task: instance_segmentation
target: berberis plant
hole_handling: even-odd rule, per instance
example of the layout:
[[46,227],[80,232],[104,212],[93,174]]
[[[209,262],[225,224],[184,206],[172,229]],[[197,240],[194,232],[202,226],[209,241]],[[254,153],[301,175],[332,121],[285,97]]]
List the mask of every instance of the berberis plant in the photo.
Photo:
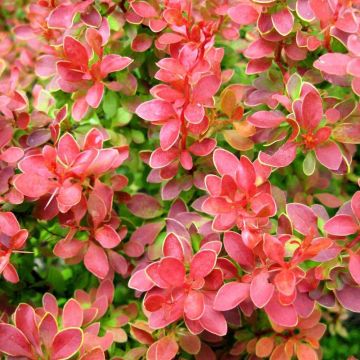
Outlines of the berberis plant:
[[[323,358],[322,338],[347,335],[345,319],[352,313],[360,313],[360,193],[358,145],[360,140],[360,0],[1,0],[0,11],[0,358],[17,360],[103,360],[239,359],[314,360]],[[349,348],[349,359],[358,354]]]

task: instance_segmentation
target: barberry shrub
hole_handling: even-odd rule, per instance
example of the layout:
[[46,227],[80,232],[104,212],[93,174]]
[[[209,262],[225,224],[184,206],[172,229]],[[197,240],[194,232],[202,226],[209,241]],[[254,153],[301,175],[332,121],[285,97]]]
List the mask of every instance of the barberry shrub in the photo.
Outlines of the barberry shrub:
[[321,360],[321,339],[334,333],[347,336],[342,321],[351,312],[360,313],[360,193],[358,145],[360,141],[360,1],[334,0],[2,0],[0,6],[0,358],[28,360],[121,360],[222,359]]

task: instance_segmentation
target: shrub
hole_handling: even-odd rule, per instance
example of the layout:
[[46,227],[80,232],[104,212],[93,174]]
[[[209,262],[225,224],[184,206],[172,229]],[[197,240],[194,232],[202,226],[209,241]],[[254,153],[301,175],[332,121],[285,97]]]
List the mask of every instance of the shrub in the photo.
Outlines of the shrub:
[[[315,360],[323,357],[320,341],[329,327],[331,334],[348,335],[342,324],[349,312],[360,313],[360,188],[357,146],[360,142],[360,35],[359,4],[355,1],[301,0],[288,2],[267,0],[139,0],[5,0],[0,3],[1,26],[0,69],[0,355],[8,359],[151,360],[194,359],[284,359]],[[325,357],[344,355],[344,347],[324,350]],[[344,356],[353,356],[357,348],[352,346]],[[326,345],[336,342],[325,338]]]

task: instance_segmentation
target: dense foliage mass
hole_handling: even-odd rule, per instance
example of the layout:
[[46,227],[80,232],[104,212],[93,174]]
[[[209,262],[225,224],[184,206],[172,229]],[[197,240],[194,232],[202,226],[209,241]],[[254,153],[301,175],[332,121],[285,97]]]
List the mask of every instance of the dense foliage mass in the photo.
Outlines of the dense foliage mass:
[[0,0],[0,355],[8,359],[154,360],[189,359],[207,360],[224,359],[318,360],[323,356],[320,341],[327,329],[332,333],[347,335],[342,323],[349,312],[360,313],[360,216],[359,165],[356,153],[360,138],[360,0],[14,0]]

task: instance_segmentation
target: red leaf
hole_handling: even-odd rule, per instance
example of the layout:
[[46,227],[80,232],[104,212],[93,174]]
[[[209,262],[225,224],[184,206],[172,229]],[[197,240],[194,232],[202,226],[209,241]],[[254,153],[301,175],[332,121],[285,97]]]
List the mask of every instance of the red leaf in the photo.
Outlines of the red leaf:
[[110,226],[105,224],[105,225],[100,228],[97,229],[95,233],[95,239],[100,243],[102,247],[107,248],[113,248],[117,246],[121,241],[121,239],[118,233]]
[[147,291],[151,289],[154,285],[154,284],[150,279],[146,273],[145,269],[143,269],[135,272],[131,277],[128,284],[129,288],[134,289],[140,291]]
[[170,360],[174,358],[179,350],[178,345],[175,339],[169,336],[165,336],[167,337],[163,337],[159,340],[151,345],[147,353],[147,359],[150,360]]
[[274,283],[276,287],[279,292],[286,296],[290,296],[294,294],[295,290],[296,282],[296,277],[293,271],[287,269],[283,269],[283,270],[276,274],[276,275],[274,279]]
[[294,228],[299,232],[304,235],[308,235],[312,232],[314,235],[317,234],[317,217],[313,210],[305,205],[298,203],[292,203],[286,205],[287,213],[292,223]]
[[79,351],[83,341],[83,334],[81,329],[75,328],[69,328],[63,330],[56,334],[51,349],[51,360],[58,360],[67,359],[69,358]]
[[220,87],[221,83],[221,81],[217,76],[213,75],[208,75],[203,77],[202,77],[195,86],[193,90],[193,99],[194,103],[207,104],[209,100],[213,97]]
[[286,7],[281,10],[276,12],[271,15],[272,22],[277,32],[283,36],[287,36],[292,30],[294,23],[294,17],[290,11],[287,7]]
[[259,128],[274,128],[279,126],[282,122],[286,120],[286,118],[284,114],[279,111],[259,111],[249,116],[247,120],[253,125]]
[[234,176],[239,165],[239,159],[233,154],[228,151],[219,148],[215,150],[213,154],[213,158],[214,164],[216,168],[220,175],[231,174],[234,178]]
[[185,280],[185,269],[183,264],[179,259],[169,257],[161,258],[158,268],[158,273],[162,280],[166,282],[169,287],[179,287],[183,285]]
[[229,255],[231,257],[242,266],[246,268],[252,268],[254,265],[254,257],[253,253],[243,242],[241,235],[235,232],[229,231],[224,234],[224,246],[226,251]]
[[160,131],[160,143],[161,147],[164,151],[168,150],[175,144],[179,137],[180,131],[181,123],[178,119],[174,119],[165,123],[162,127]]
[[62,317],[62,321],[63,327],[67,328],[68,327],[81,327],[83,323],[83,311],[80,304],[74,299],[69,299],[65,304],[63,310]]
[[129,202],[126,204],[131,213],[141,218],[145,219],[149,219],[154,218],[158,216],[162,213],[162,209],[161,205],[158,200],[151,196],[146,194],[140,193],[133,195]]
[[347,65],[351,59],[348,55],[339,53],[328,53],[324,55],[314,62],[314,67],[328,74],[340,76],[343,76],[347,74]]
[[274,167],[285,167],[291,164],[294,160],[296,158],[297,144],[292,142],[288,142],[271,155],[260,151],[259,156],[258,155],[259,160],[262,164]]
[[124,69],[130,65],[133,61],[133,59],[114,54],[109,54],[111,55],[107,55],[102,59],[101,66],[101,73],[103,77],[105,77],[110,73],[120,71]]
[[196,253],[192,259],[190,267],[190,275],[194,279],[203,278],[207,276],[213,269],[215,265],[217,256],[215,252],[211,250],[202,250],[197,253]]
[[214,310],[225,311],[230,310],[234,308],[249,297],[249,291],[250,287],[249,284],[242,283],[236,282],[231,282],[222,286],[219,290],[214,301]]
[[35,310],[31,306],[27,304],[20,304],[17,308],[14,314],[14,322],[16,326],[26,337],[30,342],[37,349],[35,350],[40,350],[40,341],[39,332],[37,327]]
[[168,102],[161,100],[155,99],[143,103],[138,106],[136,110],[136,114],[143,119],[149,121],[163,121],[168,119],[174,116],[175,112],[173,106]]
[[200,318],[204,312],[205,309],[204,296],[201,292],[194,290],[190,290],[185,300],[184,305],[184,311],[187,317],[191,320],[196,320]]
[[342,154],[337,144],[331,141],[327,141],[327,142],[316,147],[315,152],[317,158],[320,163],[326,167],[331,170],[338,170],[342,162],[343,158]]
[[236,23],[240,25],[248,25],[252,23],[257,22],[256,21],[258,17],[258,13],[253,6],[246,4],[240,4],[233,7],[229,8],[228,13],[229,17]]
[[339,236],[347,236],[353,234],[357,231],[359,227],[355,220],[352,216],[344,214],[340,214],[335,216],[326,222],[324,228],[326,232],[332,235]]
[[351,275],[355,281],[356,283],[360,285],[360,255],[356,253],[352,253],[350,254],[349,265],[349,270]]
[[163,168],[166,166],[170,164],[178,157],[179,153],[177,149],[173,148],[169,149],[168,151],[164,151],[160,148],[157,148],[156,150],[152,152],[149,163],[152,168],[156,169]]
[[47,194],[50,188],[50,181],[42,176],[37,174],[33,173],[31,174],[20,174],[15,177],[13,183],[16,189],[22,194],[29,197],[33,198],[37,198]]
[[95,83],[87,92],[86,97],[85,97],[88,104],[93,108],[98,108],[102,100],[104,93],[104,85],[100,82],[95,82]]
[[0,351],[7,355],[14,356],[24,357],[32,359],[33,357],[31,346],[29,342],[22,332],[15,327],[11,325],[3,323],[0,323]]
[[135,12],[137,14],[142,17],[147,18],[155,17],[157,16],[157,12],[152,5],[144,1],[136,1],[131,3],[131,6]]
[[318,360],[318,356],[316,352],[313,348],[306,344],[300,343],[299,342],[296,346],[296,353],[298,360]]
[[87,51],[85,47],[77,40],[70,36],[66,36],[64,39],[64,52],[66,57],[71,63],[75,65],[83,68],[87,68],[89,59]]
[[256,307],[262,308],[268,304],[273,295],[274,291],[274,285],[268,282],[268,278],[269,276],[267,272],[261,272],[253,278],[250,287],[250,296],[252,300]]
[[345,284],[343,288],[341,290],[337,290],[335,293],[337,298],[342,306],[346,309],[353,312],[360,313],[360,287],[352,287],[348,285]]
[[298,317],[293,305],[285,306],[280,303],[277,299],[277,296],[273,296],[272,298],[265,307],[265,311],[270,318],[275,324],[286,327],[295,327],[298,321]]
[[102,248],[96,245],[91,241],[89,247],[84,257],[84,263],[87,269],[97,277],[101,279],[105,278],[109,271],[109,265],[106,253]]
[[80,148],[78,144],[72,135],[68,133],[65,133],[60,139],[58,143],[58,155],[61,160],[62,161],[66,164],[72,164],[73,162],[79,154],[80,152]]

